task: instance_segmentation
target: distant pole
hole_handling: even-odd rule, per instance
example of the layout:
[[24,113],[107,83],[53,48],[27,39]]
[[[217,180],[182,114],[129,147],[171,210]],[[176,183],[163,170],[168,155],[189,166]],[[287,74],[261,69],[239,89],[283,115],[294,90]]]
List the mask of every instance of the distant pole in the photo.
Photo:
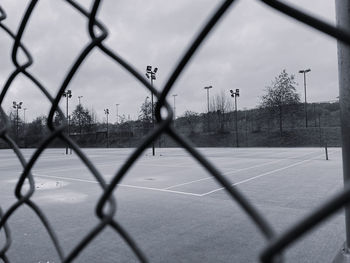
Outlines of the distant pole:
[[209,105],[209,89],[213,88],[211,87],[213,86],[208,86],[203,88],[207,90],[207,129],[209,133],[209,114],[210,110]]
[[305,122],[306,128],[308,127],[308,123],[307,110],[307,104],[306,87],[306,73],[310,72],[311,70],[312,69],[308,69],[304,70],[299,70],[299,73],[302,73],[304,78],[304,93],[305,101],[304,105],[305,115]]
[[234,97],[235,101],[235,125],[236,141],[236,146],[239,147],[238,132],[238,120],[237,103],[237,97],[239,97],[239,89],[236,89],[235,92],[232,90],[230,90],[231,96],[232,97]]
[[209,106],[209,90],[210,88],[211,90],[212,86],[208,86],[203,88],[207,90],[207,109],[208,115],[210,111]]
[[83,96],[78,96],[79,105],[81,105],[81,98],[83,98]]
[[19,127],[18,120],[19,116],[18,115],[18,110],[21,109],[23,102],[16,103],[18,102],[14,101],[13,102],[13,108],[16,109],[16,119],[15,123],[16,127],[16,140],[17,144],[19,144],[18,131],[18,125]]
[[[80,112],[79,115],[79,132],[81,136],[82,132],[82,121],[81,119],[82,115],[81,117],[82,112]],[[83,98],[83,96],[78,96],[78,99],[80,108],[82,107],[81,104],[81,98]]]
[[244,108],[245,116],[245,126],[246,140],[246,145],[248,148],[248,133],[247,118],[247,108]]
[[23,108],[24,114],[24,124],[26,124],[26,115],[25,115],[27,108]]
[[175,100],[176,96],[179,96],[176,94],[171,95],[173,96],[174,100],[174,104],[173,109],[174,107],[174,128],[175,126],[176,112],[176,107]]
[[24,119],[23,126],[24,142],[24,146],[25,148],[27,147],[26,140],[26,113],[25,115],[27,108],[23,108],[24,116],[23,114]]
[[109,109],[107,108],[108,109],[104,109],[105,115],[106,113],[107,123],[107,148],[109,148],[109,136],[108,121]]
[[116,104],[116,122],[118,125],[118,106],[121,104]]
[[[349,138],[350,130],[350,49],[348,45],[338,41],[337,45],[338,47],[338,65],[339,87],[340,100],[339,98],[341,120],[342,142],[342,154],[343,174],[344,186],[348,186],[350,182],[350,165],[349,161],[350,157],[350,136]],[[338,0],[335,1],[336,7],[336,21],[337,27],[350,31],[350,1]],[[346,240],[343,248],[339,252],[333,262],[335,263],[346,262],[350,262],[350,205],[345,205],[345,224]]]
[[[153,80],[156,80],[156,74],[159,68],[155,67],[152,72],[152,66],[148,65],[146,68],[146,77],[150,79],[151,85],[153,88]],[[152,110],[151,108],[152,116],[152,124],[154,130],[154,105],[153,96],[153,92],[151,92],[151,104]],[[153,140],[152,143],[152,155],[155,156],[155,145]]]
[[[66,97],[66,117],[68,124],[68,137],[70,132],[70,126],[69,128],[70,124],[69,117],[68,108],[68,104],[69,98],[73,97],[72,96],[72,94],[71,90],[69,90],[65,91],[62,95],[64,97]],[[66,146],[66,154],[68,154],[68,143]]]

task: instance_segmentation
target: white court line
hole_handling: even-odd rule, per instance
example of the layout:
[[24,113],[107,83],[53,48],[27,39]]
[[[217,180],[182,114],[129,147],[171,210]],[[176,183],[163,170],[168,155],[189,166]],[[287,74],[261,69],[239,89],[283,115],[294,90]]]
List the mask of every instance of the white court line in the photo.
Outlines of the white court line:
[[[162,189],[149,187],[137,186],[125,184],[118,184],[118,186],[130,188],[140,189],[147,190],[163,192],[179,194],[184,195],[188,195],[200,197],[202,196],[201,194],[197,194],[188,192],[176,191]],[[51,176],[39,174],[36,173],[32,175],[39,177],[52,178],[53,178],[65,180],[75,181],[98,184],[98,181],[92,180],[83,179],[77,178],[73,178],[58,176]]]
[[[281,160],[275,161],[277,160],[266,163],[257,165],[244,168],[235,170],[236,171],[232,171],[225,173],[222,174],[225,175],[231,175],[236,173],[239,172],[251,169],[268,165],[274,163],[281,162]],[[169,187],[163,189],[166,190],[177,187],[194,183],[206,180],[212,179],[215,177],[211,176],[209,177],[207,177],[191,181],[174,185],[173,185]]]
[[[223,173],[224,176],[232,175],[238,172],[239,172],[255,168],[261,167],[275,163],[281,162],[292,158],[285,158],[287,159],[276,160],[269,162],[257,165],[244,168],[235,170],[235,171]],[[173,188],[190,184],[206,180],[212,179],[215,177],[211,176],[209,177],[207,177],[196,180],[191,181],[183,183],[170,186],[171,187],[164,188],[164,190],[168,190]],[[314,151],[316,152],[312,152],[298,157],[301,157],[312,154],[313,154],[319,151]]]
[[[264,173],[261,174],[232,184],[232,186],[234,186],[245,183],[258,178],[268,175],[296,166],[304,163],[309,162],[321,156],[324,156],[324,153],[319,155],[296,163],[280,168]],[[221,188],[216,189],[203,194],[201,194],[201,196],[205,196],[218,191],[225,189],[225,187],[221,187]]]

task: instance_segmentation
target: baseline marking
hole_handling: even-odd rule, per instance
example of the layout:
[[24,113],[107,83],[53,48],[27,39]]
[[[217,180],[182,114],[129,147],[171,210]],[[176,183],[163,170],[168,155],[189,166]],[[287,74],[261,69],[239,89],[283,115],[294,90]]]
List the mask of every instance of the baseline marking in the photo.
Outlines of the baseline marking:
[[[130,185],[126,184],[118,184],[118,186],[130,188],[140,189],[147,190],[163,192],[179,194],[183,195],[187,195],[201,197],[202,195],[203,194],[198,194],[187,192],[178,191],[168,190],[157,188],[147,187]],[[57,176],[51,176],[34,173],[33,174],[33,175],[38,177],[53,178],[66,180],[83,182],[87,183],[91,183],[98,184],[98,181],[83,179],[77,178],[73,178]]]

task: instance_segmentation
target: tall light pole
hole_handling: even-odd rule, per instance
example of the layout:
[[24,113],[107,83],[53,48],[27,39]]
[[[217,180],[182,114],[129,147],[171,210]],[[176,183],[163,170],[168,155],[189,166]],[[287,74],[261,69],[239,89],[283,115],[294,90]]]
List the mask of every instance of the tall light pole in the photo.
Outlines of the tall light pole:
[[82,132],[82,119],[81,121],[82,115],[82,111],[83,113],[81,103],[81,98],[83,98],[83,96],[78,96],[79,106],[79,107],[81,111],[78,116],[79,116],[79,132],[81,136]]
[[[341,127],[342,149],[342,162],[343,172],[344,188],[348,187],[350,183],[350,165],[349,161],[350,153],[350,142],[349,138],[350,126],[350,80],[349,76],[350,60],[350,49],[348,45],[340,41],[337,42],[338,53],[339,99],[340,111]],[[350,205],[347,203],[345,207],[345,231],[346,239],[344,245],[339,252],[333,261],[335,263],[346,262],[350,262]],[[335,0],[336,12],[336,23],[337,27],[349,31],[350,29],[350,5],[349,1]]]
[[[153,80],[156,80],[156,72],[159,70],[157,69],[159,68],[155,67],[152,72],[152,66],[148,65],[146,68],[146,77],[151,80],[151,85],[153,88]],[[154,105],[153,96],[153,92],[151,92],[151,96],[152,118],[152,125],[154,129]],[[153,140],[152,145],[152,154],[154,157],[155,153],[155,145]]]
[[236,89],[235,92],[232,90],[230,90],[231,96],[232,97],[234,97],[235,101],[235,123],[236,139],[236,146],[239,147],[238,134],[238,123],[237,106],[237,97],[239,97],[239,89]]
[[209,89],[213,88],[211,87],[213,86],[208,86],[203,88],[207,90],[207,111],[209,115]]
[[23,108],[23,114],[24,112],[23,116],[24,114],[23,118],[24,116],[23,127],[24,143],[24,145],[25,149],[27,147],[26,140],[26,112],[27,108]]
[[203,88],[207,90],[207,129],[209,133],[209,114],[210,110],[209,105],[209,89],[213,88],[211,87],[213,86],[208,86]]
[[[68,102],[71,97],[72,97],[72,93],[71,90],[68,90],[66,91],[62,94],[64,98],[65,96],[66,98],[66,116],[68,123],[68,137],[70,134],[70,123],[68,111],[68,104],[69,104]],[[66,154],[68,154],[68,143],[66,146]]]
[[176,112],[176,101],[175,100],[176,96],[179,96],[176,94],[171,95],[173,96],[174,100],[174,106],[173,104],[174,112],[174,128],[175,126]]
[[119,117],[118,112],[118,106],[121,104],[116,104],[116,122],[118,125],[118,115]]
[[23,108],[24,114],[24,124],[26,124],[26,114],[25,116],[27,108]]
[[81,98],[83,98],[83,96],[78,96],[79,105],[81,105]]
[[306,89],[306,73],[310,72],[312,70],[310,69],[306,69],[304,70],[299,70],[299,73],[303,74],[304,78],[304,89],[305,101],[304,105],[305,113],[305,117],[306,129],[308,126],[307,110],[307,104]]
[[18,136],[18,110],[21,109],[23,102],[16,103],[18,102],[14,101],[13,102],[13,108],[16,109],[16,142],[19,143]]
[[108,109],[104,109],[105,115],[106,113],[107,123],[107,148],[109,148],[109,134],[108,125],[108,121],[109,109],[107,108]]

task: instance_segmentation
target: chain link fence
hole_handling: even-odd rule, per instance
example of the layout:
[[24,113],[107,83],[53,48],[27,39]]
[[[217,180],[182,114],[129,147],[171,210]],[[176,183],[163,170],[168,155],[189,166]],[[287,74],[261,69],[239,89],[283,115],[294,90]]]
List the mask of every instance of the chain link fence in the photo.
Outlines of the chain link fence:
[[[130,168],[146,149],[164,133],[184,149],[206,169],[227,192],[234,202],[237,202],[256,225],[266,240],[266,247],[261,253],[260,258],[261,262],[282,262],[282,253],[291,244],[345,205],[349,203],[350,198],[350,186],[346,187],[333,198],[288,230],[280,235],[276,235],[275,231],[263,214],[259,212],[237,188],[232,187],[230,182],[218,170],[215,165],[198,152],[187,139],[177,133],[172,125],[173,115],[172,108],[167,100],[174,83],[183,72],[193,56],[211,31],[235,1],[223,1],[217,7],[197,36],[180,59],[175,69],[160,92],[152,87],[146,79],[130,64],[103,43],[108,34],[107,29],[98,18],[98,10],[101,5],[101,0],[94,0],[91,10],[87,10],[73,0],[65,1],[82,16],[86,18],[90,41],[81,51],[54,97],[50,95],[47,89],[40,80],[34,75],[29,70],[34,60],[22,39],[25,30],[38,2],[37,0],[31,0],[28,5],[18,28],[18,32],[12,32],[6,25],[6,12],[0,7],[0,32],[13,39],[13,47],[11,51],[14,68],[1,90],[0,99],[1,112],[0,127],[0,137],[15,153],[24,169],[18,179],[15,190],[16,201],[5,211],[0,210],[0,228],[4,233],[5,241],[0,248],[0,258],[5,262],[9,262],[7,255],[13,239],[9,227],[9,219],[21,206],[26,206],[33,210],[47,231],[61,261],[66,262],[73,262],[80,252],[107,227],[114,229],[115,233],[123,239],[141,262],[148,262],[147,257],[120,223],[114,217],[117,210],[116,201],[113,195],[117,189],[118,183],[123,179]],[[154,128],[133,152],[108,184],[94,165],[78,146],[65,132],[67,121],[58,105],[63,95],[77,71],[89,54],[97,49],[126,70],[158,98],[156,113],[157,124]],[[35,180],[32,173],[33,167],[43,152],[53,141],[58,139],[72,148],[94,177],[103,190],[103,194],[96,203],[96,215],[100,220],[69,253],[65,254],[53,227],[43,212],[31,198],[35,191]],[[26,161],[18,145],[9,135],[11,123],[3,108],[4,99],[13,82],[19,76],[24,77],[31,82],[44,94],[51,104],[47,124],[50,134],[44,138],[30,159]],[[271,0],[260,0],[265,4],[299,21],[350,45],[350,35],[344,31],[309,15],[283,2]],[[54,126],[54,114],[60,114],[65,121],[61,126]],[[166,117],[161,116],[160,111],[165,109],[168,113]],[[25,54],[25,61],[19,59],[19,53]],[[25,183],[29,183],[29,188],[24,187]]]

